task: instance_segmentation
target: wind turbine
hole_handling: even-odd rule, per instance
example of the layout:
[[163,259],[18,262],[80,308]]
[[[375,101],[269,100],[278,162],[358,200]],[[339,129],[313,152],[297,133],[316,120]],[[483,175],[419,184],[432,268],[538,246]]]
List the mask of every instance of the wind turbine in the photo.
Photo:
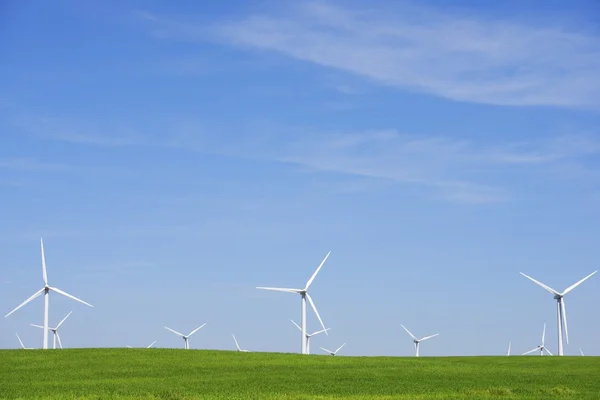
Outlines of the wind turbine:
[[[62,345],[60,337],[58,333],[58,330],[60,326],[64,323],[67,318],[71,315],[72,311],[71,311],[63,318],[55,328],[47,328],[53,332],[53,349],[56,349],[56,345],[57,339],[61,350],[63,348]],[[44,327],[39,325],[33,324],[31,324],[31,326],[39,328],[44,329]]]
[[511,342],[509,342],[508,351],[507,356],[510,356],[511,350]]
[[544,322],[544,325],[542,337],[542,343],[535,348],[529,351],[522,354],[522,355],[526,355],[534,352],[538,350],[540,351],[540,355],[543,356],[545,350],[550,356],[554,355],[545,347],[545,339],[546,325]]
[[16,334],[17,337],[22,349],[32,349],[34,348],[29,348],[25,347],[23,343],[18,334]]
[[[302,333],[301,340],[301,354],[307,354],[306,313],[306,300],[308,300],[324,330],[326,329],[322,320],[310,295],[308,294],[308,290],[313,281],[329,256],[331,252],[330,250],[325,257],[314,273],[308,281],[304,289],[277,288],[269,287],[257,287],[257,289],[294,293],[301,295],[301,329]],[[326,335],[329,334],[325,331]]]
[[[314,336],[324,332],[327,333],[328,330],[330,330],[330,328],[327,328],[322,330],[314,332],[311,334],[306,334],[306,353],[304,354],[310,354],[310,338]],[[301,332],[302,330],[302,328],[292,320],[291,321]]]
[[416,357],[419,357],[419,350],[420,342],[421,342],[439,335],[439,333],[421,338],[422,339],[419,339],[412,334],[408,329],[401,324],[402,328],[413,338],[413,341],[415,345],[416,353]]
[[44,294],[44,306],[43,345],[43,349],[47,349],[48,345],[48,325],[49,303],[49,292],[53,291],[62,295],[70,298],[91,307],[94,307],[92,305],[65,292],[57,288],[49,286],[47,277],[46,264],[44,252],[43,240],[40,239],[41,248],[42,264],[44,287],[38,291],[6,315],[4,316],[7,317],[34,299]]
[[599,271],[594,271],[594,272],[567,288],[561,293],[544,284],[521,272],[519,273],[524,276],[554,295],[554,299],[557,300],[557,315],[558,337],[558,355],[563,356],[563,324],[567,344],[569,343],[568,330],[566,312],[564,297],[567,294],[586,280],[598,272]]
[[326,349],[322,347],[320,347],[322,350],[328,353],[332,356],[335,356],[346,344],[346,342],[345,342],[338,348],[334,351],[331,351]]
[[233,333],[232,335],[233,339],[237,348],[237,351],[240,352],[248,352],[248,350],[245,350],[241,349]]
[[581,348],[579,349],[580,351],[581,356],[584,356],[584,354]]
[[[155,341],[151,343],[151,344],[146,347],[146,348],[150,348],[156,343],[156,339]],[[132,346],[127,345],[126,347],[128,348],[132,348]]]
[[204,324],[197,328],[187,335],[185,335],[165,326],[163,327],[166,329],[180,336],[184,339],[184,349],[189,349],[189,343],[188,341],[190,336],[191,336],[207,324],[205,322]]

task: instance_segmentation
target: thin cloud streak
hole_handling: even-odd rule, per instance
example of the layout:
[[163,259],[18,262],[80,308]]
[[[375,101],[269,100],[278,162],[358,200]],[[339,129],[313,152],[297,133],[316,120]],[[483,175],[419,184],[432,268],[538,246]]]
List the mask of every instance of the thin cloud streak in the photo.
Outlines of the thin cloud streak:
[[[134,140],[74,140],[57,125],[49,139],[89,146],[113,147],[150,146],[171,150],[212,154],[251,160],[273,161],[300,166],[306,171],[329,172],[423,187],[442,200],[468,204],[482,204],[509,201],[514,195],[506,178],[518,181],[524,172],[538,172],[559,179],[567,177],[574,179],[579,171],[581,177],[594,179],[585,163],[586,158],[600,154],[600,142],[589,136],[572,134],[567,136],[517,142],[502,142],[491,144],[455,139],[441,135],[420,136],[401,133],[393,129],[350,133],[338,133],[324,132],[309,128],[282,128],[274,126],[233,142],[218,135],[208,135],[200,128],[194,129],[193,124],[188,121],[171,127],[165,126],[155,131],[152,136],[136,135]],[[81,138],[103,138],[97,130],[89,134],[84,127],[77,130]]]
[[315,135],[312,139],[304,137],[288,147],[284,156],[277,159],[283,162],[293,163],[319,171],[333,172],[392,181],[434,189],[438,197],[452,202],[472,204],[496,203],[509,200],[512,196],[506,183],[494,183],[487,172],[491,170],[505,178],[516,178],[524,172],[540,172],[546,174],[551,171],[555,174],[565,167],[574,172],[573,165],[581,165],[585,157],[600,154],[600,143],[589,138],[575,135],[521,143],[503,143],[485,146],[464,140],[455,140],[443,137],[425,137],[403,134],[388,130],[341,135]]
[[39,161],[33,158],[8,158],[6,159],[0,159],[0,169],[30,170],[36,171],[39,170],[62,170],[68,168],[66,164]]
[[[395,3],[395,8],[379,11],[344,8],[336,5],[310,1],[298,3],[286,8],[225,21],[212,26],[209,31],[218,40],[243,48],[268,50],[301,60],[367,77],[381,84],[434,95],[453,100],[498,105],[527,106],[536,105],[598,109],[600,102],[600,37],[550,26],[536,26],[528,21],[506,21],[448,13],[405,2]],[[155,17],[152,22],[162,27],[163,36],[187,40],[205,40],[208,33],[188,20],[179,22]]]

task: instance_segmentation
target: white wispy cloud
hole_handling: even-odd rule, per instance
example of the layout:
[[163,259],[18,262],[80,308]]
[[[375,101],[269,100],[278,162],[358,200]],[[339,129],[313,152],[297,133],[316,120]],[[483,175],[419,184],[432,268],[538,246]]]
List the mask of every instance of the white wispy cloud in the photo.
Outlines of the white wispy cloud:
[[394,2],[379,9],[373,7],[351,8],[323,2],[309,1],[289,3],[251,15],[231,18],[209,25],[192,17],[180,18],[142,13],[145,22],[151,25],[153,34],[163,39],[197,41],[211,39],[246,48],[273,51],[287,56],[366,77],[378,83],[413,91],[427,93],[454,100],[501,105],[538,105],[598,109],[600,101],[600,37],[580,30],[525,20],[501,20],[464,13],[447,7],[443,10],[408,2]]
[[29,116],[25,118],[14,119],[12,125],[18,128],[29,134],[35,135],[41,138],[73,143],[77,144],[110,147],[137,146],[151,146],[155,142],[146,134],[142,134],[131,129],[120,127],[102,130],[96,129],[90,129],[89,124],[81,123],[68,119],[45,117],[37,117]]
[[506,201],[512,197],[510,180],[518,180],[522,173],[556,175],[566,169],[572,179],[578,172],[586,172],[584,161],[588,157],[597,156],[600,151],[600,143],[588,137],[575,135],[510,143],[483,144],[465,140],[458,140],[442,136],[436,137],[404,134],[391,130],[345,134],[320,134],[309,137],[304,136],[285,148],[279,160],[304,166],[316,171],[326,171],[386,180],[425,187],[433,190],[436,196],[453,202],[477,204]]
[[[596,157],[600,152],[600,142],[591,135],[575,134],[514,142],[498,141],[459,140],[445,135],[415,135],[402,133],[394,129],[353,132],[330,132],[308,127],[291,128],[268,124],[246,128],[246,135],[218,134],[210,134],[190,121],[171,126],[165,125],[150,135],[138,134],[134,136],[112,137],[104,136],[96,129],[86,130],[85,124],[78,124],[77,137],[60,129],[61,125],[54,125],[50,139],[90,146],[152,146],[172,150],[216,154],[247,159],[274,161],[299,166],[305,171],[336,173],[358,178],[376,180],[422,187],[432,192],[436,197],[452,202],[474,204],[501,202],[511,199],[514,195],[511,181],[518,182],[524,172],[559,180],[581,178],[597,181],[599,177],[586,163],[588,158]],[[143,132],[142,128],[135,128],[132,132]],[[73,125],[68,123],[61,127]]]
[[0,168],[22,170],[61,170],[69,168],[67,165],[61,163],[57,163],[40,161],[36,159],[32,158],[0,158]]

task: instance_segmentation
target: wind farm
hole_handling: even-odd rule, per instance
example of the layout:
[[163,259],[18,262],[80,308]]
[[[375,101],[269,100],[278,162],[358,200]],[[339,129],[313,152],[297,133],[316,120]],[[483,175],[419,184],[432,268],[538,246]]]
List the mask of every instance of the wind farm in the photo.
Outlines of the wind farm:
[[[268,352],[241,347],[235,335],[231,334],[236,351],[224,350],[198,349],[191,351],[190,338],[206,326],[206,321],[186,334],[167,326],[162,327],[170,334],[178,336],[183,342],[183,348],[189,356],[181,354],[179,349],[154,347],[158,340],[136,349],[129,345],[124,349],[104,348],[74,349],[64,348],[59,331],[71,315],[71,310],[53,327],[30,324],[46,333],[42,337],[43,346],[47,343],[46,335],[50,330],[53,334],[53,349],[60,349],[60,359],[53,358],[55,363],[79,364],[68,374],[56,378],[48,367],[40,382],[61,382],[78,396],[101,395],[106,390],[116,390],[127,395],[122,398],[142,399],[147,391],[160,393],[161,389],[153,383],[142,383],[133,378],[122,380],[121,376],[131,375],[133,370],[150,377],[157,368],[170,377],[168,382],[191,381],[208,378],[220,383],[206,386],[206,381],[197,384],[204,388],[201,396],[187,385],[181,385],[170,394],[178,398],[237,398],[241,388],[237,382],[244,381],[243,391],[267,399],[281,398],[277,388],[263,382],[277,377],[278,382],[286,382],[294,375],[294,381],[289,381],[288,387],[306,393],[312,393],[310,388],[324,385],[329,389],[318,389],[319,394],[329,393],[340,399],[350,399],[350,393],[364,393],[369,399],[378,391],[368,388],[363,376],[374,370],[381,370],[384,375],[380,389],[394,394],[398,377],[412,381],[411,373],[426,377],[427,384],[412,385],[408,390],[416,396],[433,393],[451,398],[492,398],[503,395],[519,398],[542,398],[555,395],[568,395],[583,399],[594,398],[596,387],[584,378],[592,370],[598,371],[599,357],[579,357],[579,362],[569,367],[571,371],[581,370],[582,381],[567,379],[556,371],[555,364],[538,365],[529,357],[510,357],[511,362],[500,362],[501,357],[422,357],[421,344],[437,337],[440,333],[418,337],[402,323],[397,324],[413,340],[414,356],[424,360],[427,364],[415,364],[408,361],[411,357],[358,357],[341,353],[347,342],[335,347],[320,345],[321,355],[311,353],[311,341],[327,335],[333,329],[326,327],[308,291],[330,255],[331,250],[320,263],[302,289],[257,286],[259,290],[276,291],[300,295],[302,324],[290,321],[302,336],[298,355]],[[28,367],[18,365],[44,365],[45,360],[27,357],[23,354],[43,354],[44,352],[21,352],[13,354],[4,350],[5,357],[0,357],[0,367],[6,364],[6,370],[26,371]],[[554,294],[558,304],[559,331],[563,327],[568,339],[564,296],[592,276],[595,271],[560,293],[528,276],[534,282]],[[32,391],[43,392],[43,388],[22,387],[18,383],[23,375],[9,373],[6,388],[0,390],[0,397],[15,398],[26,397]],[[531,376],[527,387],[516,383],[539,367],[555,373],[551,386],[544,380]],[[48,285],[43,244],[41,240],[44,288],[9,313],[7,317],[42,293],[46,296],[50,291],[63,292]],[[76,383],[81,381],[79,373],[102,374],[94,392]],[[521,354],[555,355],[546,345],[546,326],[544,322],[540,345]],[[457,380],[450,377],[458,373],[464,378],[474,373],[469,371],[478,371],[471,378],[481,382],[483,386],[456,386]],[[308,327],[307,302],[320,326],[314,331]],[[283,365],[293,369],[293,375],[279,373]],[[33,349],[25,346],[20,336],[16,334],[21,351]],[[67,395],[59,391],[48,395],[49,400]],[[47,296],[43,316],[46,322],[49,317]],[[177,362],[186,365],[185,372],[173,367]],[[225,368],[229,371],[224,378],[215,379]],[[507,354],[511,356],[513,341],[509,341]],[[329,356],[340,362],[321,362]],[[65,293],[67,298],[90,304]],[[563,351],[555,353],[569,362]],[[194,368],[203,372],[189,374]],[[346,381],[352,382],[345,385],[336,382]],[[562,343],[559,335],[559,350]]]
[[0,8],[0,400],[554,400],[600,400],[600,245],[600,0],[548,1],[401,0],[397,1],[297,0],[201,1],[61,0],[57,1],[3,1]]

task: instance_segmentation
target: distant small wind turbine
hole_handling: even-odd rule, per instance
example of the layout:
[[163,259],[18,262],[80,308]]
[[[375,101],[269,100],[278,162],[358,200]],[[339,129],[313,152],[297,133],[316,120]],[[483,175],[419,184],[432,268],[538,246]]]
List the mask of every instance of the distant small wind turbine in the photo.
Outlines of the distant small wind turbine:
[[236,346],[238,352],[248,352],[248,350],[245,350],[241,349],[233,333],[232,336]]
[[[60,321],[58,325],[54,328],[49,327],[48,330],[52,331],[53,333],[53,349],[56,349],[56,345],[57,339],[61,350],[63,348],[60,337],[58,333],[58,330],[60,327],[71,314],[73,312],[71,311]],[[44,327],[40,325],[32,324],[31,325],[31,326],[39,328],[44,329]]]
[[[153,342],[149,345],[145,348],[150,348],[157,342],[155,341]],[[134,347],[128,345],[125,347],[129,348],[133,348]]]
[[521,272],[520,274],[532,281],[554,295],[554,299],[557,300],[557,315],[558,337],[558,355],[563,356],[563,325],[567,344],[569,343],[568,329],[564,296],[586,280],[598,272],[599,271],[595,271],[584,278],[567,288],[561,293],[544,284]]
[[269,287],[256,287],[258,289],[284,292],[300,294],[301,298],[301,332],[302,330],[301,339],[301,354],[307,354],[306,325],[306,300],[308,300],[324,330],[325,330],[325,326],[319,314],[311,297],[308,293],[308,289],[331,253],[331,251],[329,251],[321,263],[308,281],[304,289],[277,288]]
[[581,348],[579,349],[580,351],[581,356],[584,356],[584,354]]
[[17,337],[19,342],[22,349],[32,349],[34,348],[29,348],[25,347],[23,343],[18,334],[16,334]]
[[539,345],[535,348],[529,351],[522,354],[522,355],[526,355],[534,352],[539,350],[540,351],[540,355],[543,356],[545,350],[550,356],[554,355],[545,347],[545,341],[546,325],[544,322],[544,325],[541,345]]
[[[310,339],[314,336],[325,332],[326,334],[329,329],[331,328],[327,328],[322,330],[314,332],[311,334],[306,333],[306,353],[304,354],[310,354]],[[302,328],[292,320],[290,321],[302,332]]]
[[420,342],[421,342],[439,335],[439,333],[421,338],[422,339],[419,339],[412,334],[408,329],[401,324],[402,328],[413,338],[413,341],[415,345],[416,353],[416,357],[419,357],[419,352]]
[[40,238],[41,250],[42,264],[44,287],[35,293],[30,297],[6,315],[4,316],[7,317],[25,305],[44,293],[44,309],[43,340],[43,349],[48,349],[48,332],[49,302],[49,295],[50,291],[55,292],[91,307],[93,307],[92,305],[61,290],[57,288],[49,286],[48,283],[46,267],[46,262],[44,252],[43,240]]
[[332,356],[335,356],[346,344],[346,342],[345,342],[338,348],[334,351],[331,351],[326,349],[322,347],[320,347],[322,350],[328,353]]
[[164,328],[180,336],[184,339],[184,349],[189,349],[189,337],[191,336],[207,324],[205,322],[204,324],[195,329],[190,333],[187,335],[185,335],[165,326]]
[[507,356],[510,356],[511,352],[511,342],[509,342],[508,351]]

